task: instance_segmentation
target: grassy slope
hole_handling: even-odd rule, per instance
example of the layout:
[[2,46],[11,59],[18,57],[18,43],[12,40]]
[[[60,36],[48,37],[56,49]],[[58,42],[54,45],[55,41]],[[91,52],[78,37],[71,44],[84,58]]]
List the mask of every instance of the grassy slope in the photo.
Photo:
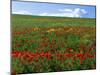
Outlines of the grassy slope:
[[[56,60],[56,53],[61,53],[61,54],[65,52],[66,51],[68,51],[67,48],[72,48],[73,51],[71,52],[76,53],[84,52],[85,54],[89,51],[88,50],[94,49],[90,52],[88,53],[93,54],[95,51],[95,19],[70,18],[62,17],[46,17],[21,15],[12,15],[12,31],[13,35],[12,42],[12,51],[23,51],[40,52],[49,52],[53,54],[55,54],[54,55],[50,61],[48,59],[42,58],[42,61],[39,57],[39,62],[32,60],[33,63],[32,64],[28,63],[22,64],[20,59],[18,58],[13,58],[12,61],[12,69],[16,70],[17,73],[26,73],[39,72],[62,71],[77,70],[95,69],[95,57],[93,58],[88,58],[84,60],[82,66],[80,63],[81,60],[75,57],[77,59],[75,60],[74,61],[74,65],[72,62],[73,57],[70,58],[65,60],[66,61],[60,60]],[[58,31],[50,32],[46,32],[51,29],[57,30]],[[35,27],[40,27],[40,30],[36,29],[34,30]],[[81,46],[85,48],[86,49],[81,48]],[[71,65],[67,63],[71,63],[73,65]],[[24,61],[27,62],[26,58]]]
[[95,19],[85,18],[74,18],[60,17],[49,17],[43,16],[45,17],[41,16],[36,16],[22,15],[12,15],[12,23],[14,26],[18,26],[21,25],[19,26],[28,25],[32,26],[45,27],[49,27],[54,26],[52,27],[59,26],[95,26],[96,24],[95,23]]

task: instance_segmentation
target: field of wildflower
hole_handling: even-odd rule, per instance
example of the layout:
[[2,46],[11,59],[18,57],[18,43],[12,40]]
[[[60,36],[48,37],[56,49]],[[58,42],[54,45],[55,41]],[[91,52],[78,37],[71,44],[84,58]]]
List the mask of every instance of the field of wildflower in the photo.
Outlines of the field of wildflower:
[[57,17],[34,16],[24,15],[12,15],[12,50],[11,54],[12,58],[12,72],[17,73],[35,73],[52,72],[65,71],[82,70],[86,70],[95,69],[96,67],[96,24],[95,19],[85,18],[75,18]]

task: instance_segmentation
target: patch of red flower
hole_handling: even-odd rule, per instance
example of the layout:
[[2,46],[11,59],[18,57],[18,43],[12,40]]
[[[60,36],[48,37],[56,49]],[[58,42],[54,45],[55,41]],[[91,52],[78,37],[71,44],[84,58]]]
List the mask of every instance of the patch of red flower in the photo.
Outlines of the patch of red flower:
[[66,53],[63,55],[69,58],[74,56],[74,55],[70,53]]
[[85,55],[80,53],[75,55],[78,57],[81,58]]
[[66,53],[62,54],[64,53],[60,54],[62,53],[55,54],[55,55],[50,53],[51,52],[44,52],[38,53],[37,51],[37,53],[26,51],[21,52],[23,51],[13,51],[12,53],[12,57],[17,58],[24,58],[30,60],[28,61],[32,61],[35,57],[37,59],[41,57],[44,58],[51,59],[52,55],[53,56],[55,57],[56,56],[56,57],[61,59],[66,58],[64,57],[70,58],[74,56],[76,56],[76,58],[78,58],[83,61],[84,60],[87,58],[94,58],[95,56],[89,53],[81,54],[83,53]]
[[18,51],[13,51],[12,53],[12,57],[19,58],[22,56],[22,53]]

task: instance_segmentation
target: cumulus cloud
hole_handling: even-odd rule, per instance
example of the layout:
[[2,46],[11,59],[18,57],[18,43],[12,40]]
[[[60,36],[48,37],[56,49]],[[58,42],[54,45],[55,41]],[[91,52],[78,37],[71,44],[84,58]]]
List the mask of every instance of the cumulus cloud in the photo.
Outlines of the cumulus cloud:
[[55,16],[68,17],[82,17],[82,15],[87,13],[88,12],[84,9],[77,8],[73,9],[58,9],[58,13],[49,13],[45,12],[38,15],[42,16]]
[[71,9],[58,9],[59,11],[64,12],[73,12],[73,10]]
[[61,16],[66,17],[74,17],[73,14],[69,13],[48,13],[44,12],[44,13],[39,14],[39,16],[58,16],[63,17]]
[[86,10],[82,9],[81,8],[82,13],[86,14],[88,12]]
[[19,14],[28,15],[32,15],[32,13],[27,11],[15,11],[17,12],[13,12],[13,14]]
[[[35,15],[43,16],[53,16],[66,17],[84,17],[82,16],[88,12],[84,9],[79,8],[75,8],[73,9],[58,9],[58,13],[51,12],[47,12],[43,11],[45,12],[38,14],[36,14]],[[12,12],[14,14],[18,14],[29,15],[33,15],[35,14],[34,13],[32,13],[28,11],[22,10],[24,11],[20,11]]]

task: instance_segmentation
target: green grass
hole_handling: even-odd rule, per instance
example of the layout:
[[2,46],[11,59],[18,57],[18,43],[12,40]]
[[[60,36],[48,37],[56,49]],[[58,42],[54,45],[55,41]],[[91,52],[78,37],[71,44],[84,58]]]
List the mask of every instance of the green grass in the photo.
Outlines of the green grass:
[[[45,72],[64,71],[80,70],[95,69],[96,62],[95,56],[94,58],[87,56],[87,58],[81,62],[83,62],[81,65],[80,63],[82,59],[83,58],[76,57],[75,53],[76,54],[82,54],[87,55],[85,54],[95,55],[96,49],[95,45],[96,35],[96,24],[95,19],[85,18],[76,18],[60,17],[38,16],[20,15],[12,15],[12,52],[15,51],[24,51],[34,53],[50,52],[53,55],[51,60],[49,60],[46,58],[38,58],[38,62],[37,63],[37,59],[32,60],[32,64],[27,61],[27,58],[24,59],[22,58],[16,58],[12,57],[12,69],[16,71],[16,73],[30,73]],[[73,54],[75,55],[73,57],[67,58],[63,56],[60,60],[58,59],[57,59],[56,55],[60,53],[62,54],[66,53]],[[24,63],[23,65],[22,63],[22,59],[23,59]],[[72,49],[71,51],[68,49]]]
[[95,26],[95,22],[96,24],[95,19],[87,18],[73,18],[59,17],[48,17],[44,16],[46,17],[43,16],[39,17],[41,16],[36,16],[22,15],[12,15],[12,24],[15,24],[11,26],[19,26],[20,24],[20,27],[27,26],[27,24],[30,28],[31,26],[38,27],[48,27],[63,26]]

